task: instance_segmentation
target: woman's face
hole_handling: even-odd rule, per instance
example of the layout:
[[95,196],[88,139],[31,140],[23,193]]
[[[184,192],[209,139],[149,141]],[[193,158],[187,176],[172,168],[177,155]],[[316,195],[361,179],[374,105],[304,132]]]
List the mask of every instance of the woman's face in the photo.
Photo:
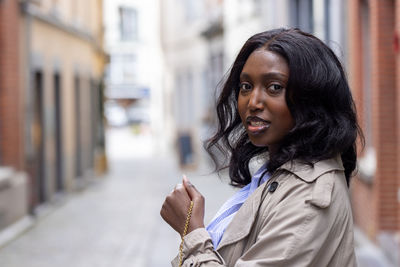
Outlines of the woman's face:
[[240,90],[238,98],[238,110],[239,114],[248,134],[250,140],[255,146],[262,147],[268,146],[270,153],[274,153],[278,149],[281,141],[294,125],[293,118],[288,108],[285,97],[285,92],[289,76],[289,68],[285,59],[278,54],[264,49],[256,49],[249,57],[246,62],[240,75]]

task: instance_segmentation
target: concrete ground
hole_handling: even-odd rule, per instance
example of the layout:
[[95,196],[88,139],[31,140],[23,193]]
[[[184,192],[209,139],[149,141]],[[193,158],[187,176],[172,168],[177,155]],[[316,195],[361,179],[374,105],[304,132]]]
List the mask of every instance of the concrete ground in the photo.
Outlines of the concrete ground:
[[[129,129],[116,129],[108,132],[108,150],[110,170],[106,176],[95,180],[84,191],[70,195],[49,212],[38,219],[30,229],[0,249],[0,267],[7,267],[165,267],[170,266],[170,261],[177,253],[180,240],[178,234],[165,224],[158,213],[165,197],[181,179],[182,173],[173,154],[158,155],[149,136],[134,136]],[[196,172],[185,170],[186,175],[206,198],[206,224],[210,220],[217,210],[228,197],[233,194],[234,190],[214,175],[210,175],[210,169],[205,166],[201,166]],[[357,256],[360,267],[391,267],[379,250],[365,240],[357,236]]]

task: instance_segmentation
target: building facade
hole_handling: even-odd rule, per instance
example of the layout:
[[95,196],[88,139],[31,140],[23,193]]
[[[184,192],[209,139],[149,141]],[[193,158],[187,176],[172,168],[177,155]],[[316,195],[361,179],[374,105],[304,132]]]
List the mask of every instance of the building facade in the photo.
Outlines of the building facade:
[[20,15],[19,6],[17,1],[0,1],[0,122],[0,224],[0,230],[24,217],[28,211],[28,181],[25,171],[24,157],[23,122],[24,118],[23,105],[23,95],[20,89],[20,71],[21,67],[20,60],[19,47],[20,41],[18,33]]
[[163,80],[166,105],[166,132],[170,141],[169,146],[173,147],[179,156],[180,166],[194,167],[199,163],[202,134],[208,121],[207,112],[208,106],[213,97],[213,85],[209,84],[212,73],[208,67],[209,61],[214,61],[216,66],[220,65],[221,58],[218,40],[216,44],[215,55],[211,55],[208,49],[212,49],[203,35],[211,35],[207,37],[216,40],[220,34],[217,29],[216,34],[206,32],[208,24],[208,15],[215,18],[218,22],[222,10],[221,5],[222,1],[167,0],[161,2],[162,34],[162,45],[164,56],[164,76]]
[[24,160],[30,183],[29,204],[31,212],[43,203],[53,201],[58,195],[83,188],[96,172],[104,170],[104,133],[102,112],[103,92],[103,73],[106,56],[103,51],[102,0],[79,1],[61,0],[54,1],[44,0],[20,1],[19,38],[20,70],[20,90],[23,95]]
[[314,33],[324,40],[329,40],[329,44],[345,62],[346,32],[345,24],[341,23],[346,16],[344,0],[337,1],[287,0],[209,0],[197,1],[167,0],[162,2],[162,38],[165,63],[165,77],[164,81],[167,103],[166,107],[169,115],[169,136],[179,153],[182,165],[197,165],[202,158],[202,141],[211,136],[210,131],[215,125],[215,104],[216,94],[221,81],[233,62],[242,45],[251,35],[269,29],[280,27],[298,27],[306,31]]
[[103,76],[106,57],[103,47],[103,33],[102,0],[81,1],[77,0],[0,0],[0,200],[0,245],[8,240],[7,227],[18,223],[18,230],[30,224],[32,216],[38,213],[39,208],[54,202],[63,194],[83,189],[93,177],[106,171],[106,165],[103,114]]
[[353,89],[360,118],[366,142],[364,150],[360,152],[359,173],[352,183],[352,196],[355,222],[362,229],[364,233],[380,247],[397,267],[400,263],[400,171],[399,166],[400,138],[400,126],[399,121],[400,115],[400,51],[399,47],[400,29],[400,1],[396,0],[353,0],[348,2],[349,22],[349,75],[351,88]]

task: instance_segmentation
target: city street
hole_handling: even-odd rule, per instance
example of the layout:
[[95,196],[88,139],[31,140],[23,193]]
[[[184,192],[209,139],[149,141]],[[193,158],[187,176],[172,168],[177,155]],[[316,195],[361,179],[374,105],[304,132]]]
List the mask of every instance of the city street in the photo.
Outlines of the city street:
[[[296,142],[308,145],[291,151],[310,159],[330,157],[340,152],[343,157],[346,173],[352,175],[348,190],[354,225],[354,245],[358,267],[400,267],[400,96],[400,0],[336,0],[201,0],[197,1],[155,0],[0,0],[0,267],[167,267],[179,251],[180,237],[159,215],[165,198],[185,174],[205,197],[205,225],[207,225],[220,207],[237,190],[229,185],[229,167],[219,178],[199,139],[209,137],[209,131],[218,129],[232,134],[221,140],[236,148],[243,129],[236,125],[239,113],[251,111],[251,103],[259,103],[260,116],[279,128],[276,140],[263,139],[255,145],[290,150],[285,137],[288,131],[297,136]],[[256,83],[279,69],[285,80],[264,81],[259,84],[280,91],[279,105],[270,105],[273,99],[266,90],[244,96],[236,94],[243,70],[250,78],[242,81],[255,90]],[[300,117],[309,118],[304,124],[314,128],[306,143],[302,138]],[[253,131],[268,136],[271,130],[256,122]],[[250,173],[254,173],[265,157],[260,157],[261,161],[250,160]],[[346,245],[334,253],[353,248]],[[259,54],[260,47],[271,48]],[[328,227],[325,231],[333,231],[338,227]]]
[[[162,267],[170,266],[170,260],[177,254],[180,240],[178,235],[165,224],[158,213],[165,197],[180,180],[181,174],[173,154],[160,156],[155,153],[149,136],[134,136],[129,128],[114,129],[107,134],[108,140],[107,146],[110,166],[109,174],[94,181],[86,190],[70,195],[62,205],[53,209],[53,211],[39,219],[31,229],[0,250],[0,267],[129,267]],[[233,191],[230,187],[223,183],[216,177],[208,174],[210,170],[204,169],[186,173],[206,198],[206,222],[208,222],[222,203]]]

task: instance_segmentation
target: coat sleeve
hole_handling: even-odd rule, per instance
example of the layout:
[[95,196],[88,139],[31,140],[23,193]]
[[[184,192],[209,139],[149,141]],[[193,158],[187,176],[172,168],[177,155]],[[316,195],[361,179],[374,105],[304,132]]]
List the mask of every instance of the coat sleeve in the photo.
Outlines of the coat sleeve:
[[[183,267],[190,267],[205,266],[209,267],[220,266],[225,266],[224,260],[214,249],[211,238],[205,228],[198,228],[191,232],[184,238],[183,251]],[[178,267],[179,261],[179,253],[172,262],[172,267]]]

